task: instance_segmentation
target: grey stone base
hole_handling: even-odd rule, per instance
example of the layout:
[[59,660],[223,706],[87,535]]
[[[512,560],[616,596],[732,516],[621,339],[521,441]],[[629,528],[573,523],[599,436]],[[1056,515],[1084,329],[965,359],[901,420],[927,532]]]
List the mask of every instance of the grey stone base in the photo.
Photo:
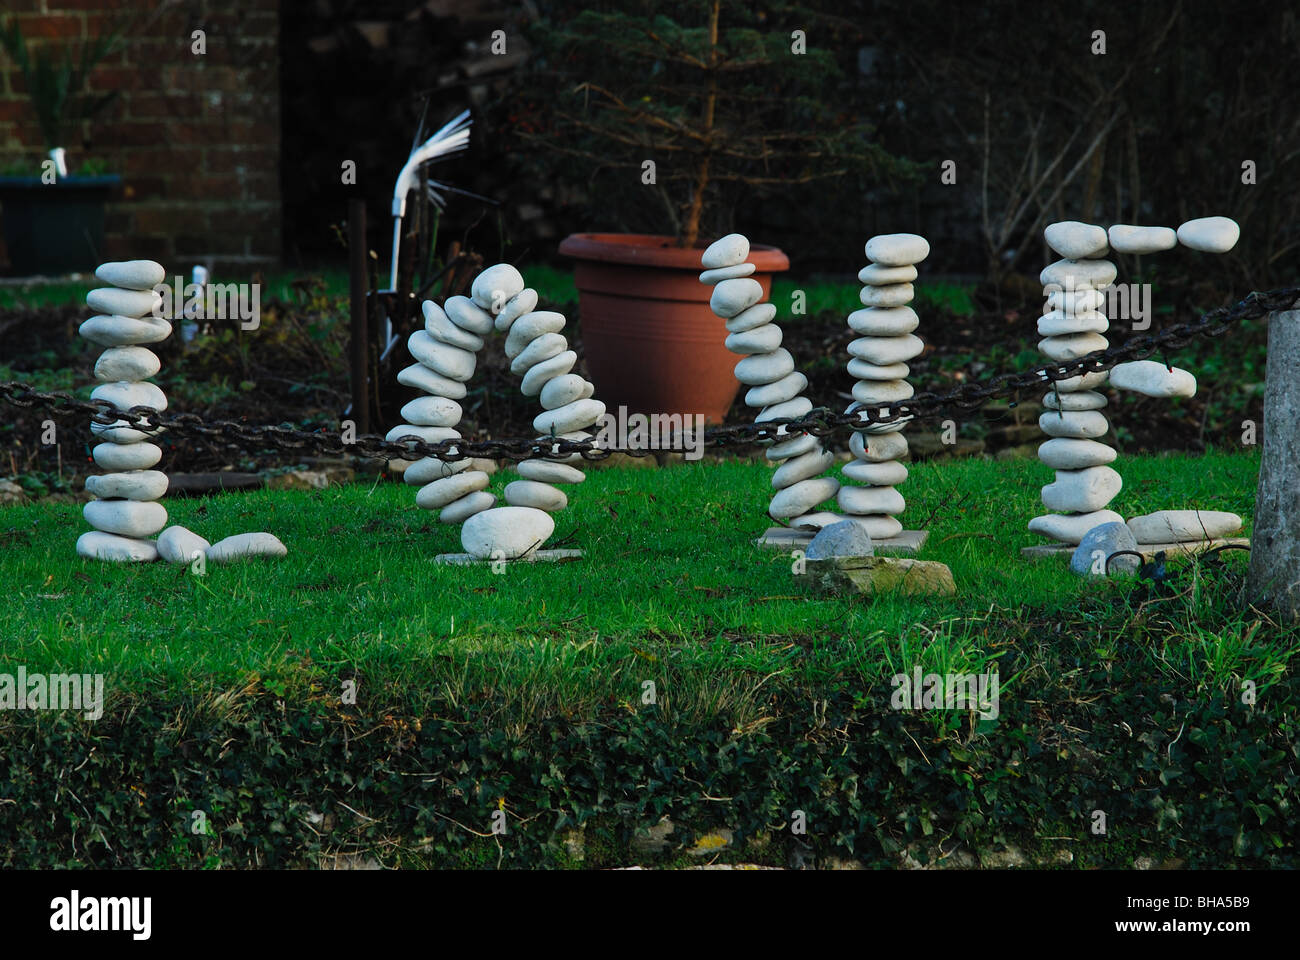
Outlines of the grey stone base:
[[[1150,562],[1158,552],[1165,552],[1168,558],[1199,554],[1215,548],[1227,545],[1250,546],[1249,538],[1234,537],[1236,538],[1219,538],[1197,541],[1156,544],[1139,544],[1138,551],[1146,561]],[[1022,558],[1032,560],[1051,559],[1069,561],[1078,545],[1055,543],[1025,547],[1020,550]]]
[[[872,540],[875,553],[888,556],[908,556],[917,554],[928,539],[929,531],[904,530],[896,537],[884,540]],[[818,531],[797,529],[786,527],[771,527],[755,541],[758,546],[776,549],[801,549],[809,544]]]
[[574,549],[556,549],[548,550],[542,549],[520,558],[500,561],[479,558],[467,553],[453,553],[437,555],[434,559],[435,563],[458,565],[473,565],[486,566],[497,562],[514,563],[550,562],[581,559],[584,555],[582,550]]

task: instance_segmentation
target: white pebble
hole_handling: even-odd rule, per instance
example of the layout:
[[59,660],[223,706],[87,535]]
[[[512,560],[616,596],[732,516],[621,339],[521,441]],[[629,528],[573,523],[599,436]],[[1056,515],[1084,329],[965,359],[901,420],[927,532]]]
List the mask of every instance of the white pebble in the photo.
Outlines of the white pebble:
[[157,538],[157,550],[160,557],[166,562],[180,564],[190,564],[199,555],[204,555],[210,544],[208,540],[179,525],[173,525],[162,531]]
[[1109,246],[1116,252],[1135,254],[1147,254],[1172,249],[1177,243],[1178,238],[1175,230],[1167,227],[1157,227],[1116,224],[1108,229]]
[[1108,248],[1107,231],[1102,227],[1077,221],[1063,221],[1050,224],[1044,229],[1044,238],[1050,247],[1063,257],[1069,259],[1081,259],[1104,255]]
[[158,502],[146,502],[127,500],[94,500],[83,505],[83,514],[87,522],[98,530],[130,537],[142,538],[156,534],[167,525],[167,510]]
[[493,314],[499,314],[510,299],[514,297],[524,289],[525,285],[522,275],[513,265],[500,263],[483,270],[473,281],[471,289],[471,297],[476,305]]
[[169,483],[167,475],[159,471],[149,470],[133,470],[88,476],[85,481],[85,489],[94,496],[103,499],[121,498],[139,501],[156,501],[166,494]]
[[88,559],[116,562],[149,562],[158,559],[158,549],[153,541],[136,539],[99,531],[91,531],[81,534],[76,543],[76,551],[78,555]]
[[881,265],[898,267],[916,264],[924,260],[928,255],[930,248],[928,241],[919,235],[908,233],[891,234],[875,236],[868,241],[865,247],[866,256],[872,261]]
[[508,302],[494,321],[495,327],[498,332],[508,332],[514,321],[519,317],[534,310],[538,303],[539,298],[536,290],[531,288],[525,288]]
[[101,346],[111,347],[127,345],[157,343],[167,339],[172,330],[171,324],[165,320],[151,317],[135,318],[113,315],[97,315],[86,320],[79,326],[79,335]]
[[544,511],[526,507],[507,506],[488,510],[478,513],[466,520],[461,530],[461,541],[465,551],[480,559],[515,559],[543,546],[554,531],[554,520]]
[[715,286],[710,299],[710,305],[714,314],[725,319],[729,319],[760,302],[763,297],[762,287],[756,280],[747,277],[722,281]]
[[704,251],[700,265],[706,269],[716,269],[735,265],[744,262],[750,253],[750,245],[748,239],[741,234],[733,233],[723,237],[713,243]]
[[1235,246],[1240,236],[1240,226],[1234,221],[1226,217],[1216,216],[1188,221],[1177,229],[1178,242],[1191,249],[1203,252],[1216,253],[1226,253]]
[[398,383],[418,389],[426,393],[454,399],[464,398],[467,394],[467,388],[463,382],[458,382],[442,376],[418,362],[399,371],[396,378]]
[[526,507],[552,512],[564,509],[567,505],[567,497],[565,493],[546,483],[527,479],[510,482],[504,489],[504,498],[509,506]]
[[446,299],[443,308],[449,318],[454,324],[479,336],[485,336],[494,328],[493,316],[466,297],[457,295]]
[[133,318],[140,318],[156,314],[161,308],[162,299],[160,294],[152,290],[132,290],[109,287],[92,289],[86,296],[86,304],[98,313]]
[[159,372],[161,364],[157,355],[147,348],[136,346],[121,346],[105,350],[96,361],[94,372],[97,379],[103,382],[146,380]]
[[254,556],[287,556],[287,549],[278,538],[268,532],[254,532],[230,536],[213,544],[204,552],[208,562],[219,564]]
[[162,265],[150,260],[132,260],[103,263],[95,271],[95,276],[102,281],[116,287],[133,290],[147,291],[166,280],[166,272]]

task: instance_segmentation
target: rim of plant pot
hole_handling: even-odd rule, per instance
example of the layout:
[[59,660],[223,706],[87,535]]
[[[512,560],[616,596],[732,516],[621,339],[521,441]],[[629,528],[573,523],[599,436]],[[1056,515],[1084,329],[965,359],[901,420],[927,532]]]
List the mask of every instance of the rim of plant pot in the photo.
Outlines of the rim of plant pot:
[[[559,246],[560,254],[580,259],[614,264],[701,271],[701,254],[708,244],[700,243],[692,247],[680,247],[674,237],[655,235],[619,233],[578,233],[566,237]],[[789,258],[777,247],[752,243],[747,261],[753,263],[759,272],[783,272],[789,269]]]

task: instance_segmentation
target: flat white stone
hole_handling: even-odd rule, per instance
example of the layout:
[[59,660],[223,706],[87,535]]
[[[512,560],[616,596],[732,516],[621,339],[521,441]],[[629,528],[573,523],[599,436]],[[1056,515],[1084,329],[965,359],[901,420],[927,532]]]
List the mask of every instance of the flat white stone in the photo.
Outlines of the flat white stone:
[[544,409],[554,410],[574,401],[591,397],[594,392],[594,386],[584,378],[576,374],[568,374],[551,379],[540,391],[540,400]]
[[1043,486],[1041,495],[1044,506],[1053,511],[1080,513],[1088,513],[1104,508],[1122,489],[1122,477],[1109,466],[1100,465],[1076,470],[1057,470],[1055,482]]
[[103,263],[95,271],[95,276],[103,282],[119,288],[141,291],[147,291],[166,280],[166,271],[162,265],[150,260],[131,260]]
[[461,437],[460,433],[455,429],[446,427],[399,424],[388,431],[385,437],[386,441],[395,442],[399,441],[404,437],[415,437],[427,443],[438,443],[446,440]]
[[1212,253],[1226,253],[1235,246],[1240,236],[1240,228],[1236,222],[1226,217],[1216,216],[1191,220],[1179,226],[1176,234],[1179,243],[1193,250]]
[[[805,397],[797,397],[790,400],[763,408],[755,418],[756,423],[782,419],[790,419],[802,417],[812,410],[813,406],[812,401]],[[778,435],[785,435],[788,431],[788,427],[783,426],[778,429]]]
[[94,496],[103,499],[121,498],[140,501],[152,501],[160,499],[166,494],[169,484],[167,475],[159,471],[147,470],[134,470],[89,476],[85,479],[85,489]]
[[567,507],[567,495],[548,483],[527,479],[510,482],[504,489],[504,497],[508,505],[519,507],[528,507],[554,513]]
[[1085,287],[1068,290],[1054,290],[1048,294],[1044,312],[1058,311],[1074,315],[1095,312],[1106,302],[1106,297],[1100,290]]
[[915,392],[913,386],[905,380],[886,381],[860,380],[853,385],[852,392],[855,401],[870,406],[897,403],[911,398]]
[[1092,390],[1106,382],[1109,375],[1109,370],[1093,373],[1088,373],[1056,381],[1055,385],[1058,392],[1065,393]]
[[803,531],[818,531],[835,523],[842,522],[845,518],[836,513],[827,511],[804,514],[789,521],[790,530]]
[[117,410],[125,411],[134,406],[144,406],[160,412],[167,409],[167,398],[158,386],[150,382],[115,381],[101,384],[93,389],[90,395],[91,400],[101,400],[111,403]]
[[521,383],[521,392],[526,396],[536,396],[551,379],[568,373],[576,363],[577,355],[573,350],[567,350],[547,360],[542,361],[531,367],[524,376]]
[[701,261],[701,266],[706,269],[716,269],[736,265],[746,260],[750,251],[750,244],[746,237],[736,232],[725,236],[714,242],[704,251]]
[[775,305],[769,302],[755,304],[725,322],[725,327],[729,333],[744,332],[770,323],[778,313]]
[[1039,281],[1045,288],[1052,287],[1064,289],[1076,289],[1085,287],[1101,289],[1113,283],[1117,275],[1117,268],[1113,262],[1102,260],[1085,260],[1063,259],[1051,263],[1040,272]]
[[476,365],[476,353],[436,341],[423,330],[417,330],[408,337],[408,349],[415,359],[441,376],[460,382],[468,381],[473,375]]
[[517,466],[517,471],[522,478],[547,483],[571,484],[585,482],[586,476],[582,471],[566,464],[538,459],[528,459],[520,462]]
[[461,523],[476,514],[493,508],[496,502],[495,494],[480,489],[450,504],[442,510],[439,516],[439,521],[448,524],[454,524]]
[[1116,252],[1135,254],[1147,254],[1172,249],[1177,243],[1177,235],[1174,229],[1166,227],[1141,226],[1122,224],[1111,225],[1108,231],[1109,246]]
[[133,318],[139,318],[156,315],[161,308],[162,299],[160,294],[152,290],[133,290],[110,287],[92,289],[86,296],[86,305],[98,313]]
[[1066,393],[1048,392],[1043,399],[1043,405],[1050,410],[1078,411],[1102,409],[1108,405],[1108,401],[1105,395],[1092,391],[1077,391]]
[[894,337],[912,333],[919,325],[919,319],[913,308],[905,306],[890,308],[867,308],[854,311],[848,317],[848,324],[852,330],[865,336],[881,338]]
[[748,355],[770,353],[778,348],[782,341],[782,330],[778,325],[770,323],[748,331],[730,334],[725,341],[726,348],[733,353]]
[[839,481],[833,478],[818,477],[805,480],[780,490],[772,499],[769,508],[769,515],[775,519],[787,519],[806,513],[819,504],[834,497],[839,489]]
[[1039,341],[1039,350],[1050,359],[1059,362],[1070,361],[1084,356],[1090,353],[1106,349],[1110,343],[1105,337],[1095,333],[1084,333],[1065,336],[1049,337]]
[[435,457],[424,457],[410,464],[402,474],[403,482],[412,485],[423,485],[473,469],[473,460],[469,458],[447,462]]
[[249,557],[260,556],[287,556],[287,548],[278,538],[268,532],[250,532],[227,537],[209,546],[205,552],[206,560],[211,563],[221,564]]
[[807,453],[787,460],[773,474],[771,481],[773,488],[783,489],[803,480],[822,474],[834,464],[836,457],[831,453],[817,448]]
[[471,286],[471,298],[476,305],[494,315],[500,313],[508,302],[525,288],[525,282],[519,271],[512,265],[499,263],[484,270],[476,277]]
[[153,467],[161,460],[162,449],[155,444],[144,442],[125,444],[107,442],[98,444],[92,449],[92,455],[97,465],[107,470],[116,471],[144,470]]
[[1162,363],[1150,360],[1140,360],[1118,364],[1110,370],[1110,382],[1116,389],[1139,393],[1151,397],[1192,397],[1196,394],[1197,384],[1195,376],[1188,371],[1178,368],[1168,368]]
[[580,399],[555,409],[547,410],[535,417],[533,423],[534,430],[540,435],[561,434],[591,427],[603,416],[607,407],[602,401],[591,399]]
[[880,286],[898,283],[909,283],[917,279],[918,272],[915,266],[909,264],[901,266],[886,266],[875,263],[871,263],[858,272],[858,281],[865,285]]
[[760,302],[763,298],[762,286],[756,280],[747,277],[720,281],[714,288],[710,300],[710,306],[715,315],[725,319],[730,319]]
[[423,486],[418,492],[415,499],[416,505],[422,509],[440,509],[469,494],[483,489],[488,486],[490,479],[487,474],[476,470],[465,470],[449,476],[436,479]]
[[785,460],[800,456],[820,448],[820,441],[815,435],[803,434],[792,438],[774,443],[765,453],[765,457],[770,461],[779,463]]
[[79,328],[79,335],[101,346],[110,347],[161,342],[171,335],[172,325],[165,320],[150,317],[136,318],[114,315],[96,315],[83,322]]
[[874,236],[866,243],[865,252],[869,260],[884,266],[907,266],[921,262],[927,257],[930,250],[929,242],[923,237],[908,232]]
[[900,432],[867,435],[861,432],[855,432],[850,435],[850,451],[860,460],[875,463],[901,459],[908,454],[908,441]]
[[99,531],[92,531],[81,534],[76,543],[76,553],[84,558],[114,562],[149,562],[158,559],[158,551],[154,542],[148,540],[136,539]]
[[429,299],[422,304],[422,311],[425,322],[425,332],[436,341],[454,347],[472,352],[476,352],[484,346],[483,338],[452,323],[442,308]]
[[1063,221],[1050,224],[1044,229],[1044,238],[1050,247],[1063,257],[1070,259],[1089,258],[1104,255],[1108,248],[1107,231],[1102,227],[1077,221]]
[[93,421],[90,425],[91,433],[102,440],[115,444],[134,444],[144,441],[163,433],[163,427],[148,427],[143,430],[127,425],[125,420],[118,420],[109,425],[104,425]]
[[1234,513],[1219,511],[1181,510],[1166,510],[1132,518],[1126,522],[1139,544],[1190,542],[1232,536],[1240,531],[1243,525],[1242,518]]
[[512,326],[505,342],[505,352],[508,359],[512,360],[519,356],[536,338],[548,333],[557,333],[565,328],[566,320],[565,315],[552,311],[535,311],[521,316]]
[[543,546],[554,531],[554,521],[547,512],[530,507],[506,506],[477,513],[465,521],[461,531],[461,541],[465,551],[480,559],[517,559]]
[[138,381],[145,380],[157,374],[161,366],[159,358],[149,349],[137,346],[124,346],[107,349],[101,354],[95,365],[94,372],[97,379],[102,382],[129,381]]
[[1081,514],[1050,514],[1034,518],[1028,524],[1029,531],[1071,545],[1077,545],[1090,530],[1099,525],[1112,522],[1122,522],[1123,518],[1114,511],[1104,509]]
[[467,388],[464,383],[444,377],[418,362],[399,371],[396,378],[399,383],[421,390],[426,393],[452,399],[461,399],[467,395]]
[[724,280],[751,276],[756,270],[756,264],[746,262],[726,267],[712,269],[703,271],[699,276],[700,281],[705,284],[713,285]]
[[539,299],[537,291],[531,288],[526,288],[511,299],[497,316],[494,322],[496,330],[503,333],[508,332],[513,323],[518,317],[535,310]]
[[865,307],[886,309],[898,307],[908,304],[914,297],[914,286],[910,283],[898,283],[881,286],[866,286],[861,289],[859,295],[860,301]]
[[565,352],[568,348],[568,341],[563,335],[556,333],[546,333],[534,339],[512,360],[510,369],[513,374],[522,376],[532,367],[544,361],[549,360]]
[[905,501],[901,494],[891,486],[844,486],[838,491],[837,502],[843,512],[857,516],[866,515],[881,515],[896,516],[905,510]]
[[205,555],[207,550],[211,545],[208,540],[179,525],[172,525],[163,530],[157,538],[157,553],[164,561],[177,564],[190,564],[199,555]]
[[901,362],[884,365],[876,365],[854,357],[848,364],[847,369],[849,374],[856,379],[863,380],[891,381],[904,379],[909,375],[910,369],[907,364]]
[[907,334],[902,336],[890,337],[862,337],[852,340],[847,347],[851,355],[874,365],[881,366],[910,360],[921,354],[924,349],[924,342],[913,334]]
[[1043,432],[1053,437],[1084,439],[1090,439],[1104,435],[1108,429],[1108,424],[1104,415],[1094,409],[1080,411],[1047,411],[1040,415],[1038,423]]
[[785,377],[794,370],[794,361],[792,356],[785,348],[780,348],[770,353],[749,356],[736,363],[735,376],[743,384],[754,386],[773,383]]
[[410,401],[401,408],[400,415],[406,423],[422,426],[436,426],[455,427],[460,421],[463,412],[461,406],[452,399],[434,396],[424,396]]
[[903,531],[902,523],[892,516],[880,515],[849,516],[845,518],[856,524],[866,531],[872,539],[878,546],[880,541],[893,539]]
[[443,308],[450,320],[456,325],[479,336],[485,336],[495,327],[492,315],[476,304],[468,297],[458,295],[447,298],[444,303]]
[[162,530],[167,525],[167,511],[160,503],[126,500],[94,500],[83,505],[83,514],[87,522],[95,529],[128,537],[141,538],[152,536]]
[[1062,336],[1085,333],[1103,334],[1108,330],[1110,321],[1105,314],[1097,311],[1089,311],[1072,315],[1059,311],[1052,311],[1041,316],[1037,323],[1038,334],[1045,337]]
[[[905,465],[895,460],[872,462],[856,460],[844,465],[842,469],[843,476],[855,482],[876,486],[893,486],[903,482],[908,477],[908,471]],[[898,433],[889,436],[900,436]]]

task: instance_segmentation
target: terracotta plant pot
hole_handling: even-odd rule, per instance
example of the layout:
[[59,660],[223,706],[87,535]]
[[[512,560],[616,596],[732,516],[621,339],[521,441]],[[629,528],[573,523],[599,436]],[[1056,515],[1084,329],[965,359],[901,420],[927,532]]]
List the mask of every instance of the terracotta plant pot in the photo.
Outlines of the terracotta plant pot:
[[[573,234],[560,243],[559,252],[575,259],[583,349],[597,397],[613,412],[625,405],[631,413],[703,414],[708,422],[722,422],[740,386],[732,371],[739,358],[725,348],[725,323],[711,312],[709,302],[713,287],[699,281],[703,246],[679,248],[671,237],[631,234]],[[770,296],[772,274],[789,268],[788,258],[778,248],[754,245],[748,259],[758,267],[752,277],[762,285],[765,298]]]

